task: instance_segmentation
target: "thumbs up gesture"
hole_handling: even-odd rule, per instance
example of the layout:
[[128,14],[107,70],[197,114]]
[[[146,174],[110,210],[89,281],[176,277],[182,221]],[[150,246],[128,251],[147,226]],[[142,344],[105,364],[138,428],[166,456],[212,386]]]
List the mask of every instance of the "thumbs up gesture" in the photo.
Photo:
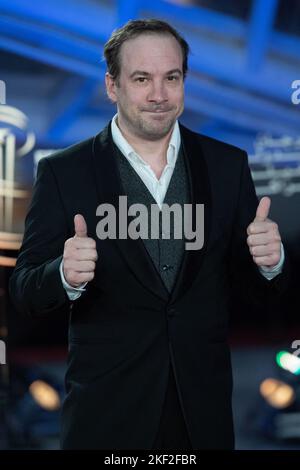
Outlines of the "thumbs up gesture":
[[281,239],[277,224],[268,218],[271,204],[271,201],[269,197],[263,197],[260,201],[256,212],[256,216],[251,224],[247,227],[247,242],[251,254],[255,263],[259,266],[267,268],[272,268],[278,264],[280,260],[281,248]]
[[66,282],[74,287],[78,287],[84,283],[91,281],[94,277],[95,268],[98,257],[96,249],[96,243],[94,239],[87,236],[87,226],[84,218],[80,213],[74,216],[74,227],[75,235],[67,240],[66,241],[64,246],[63,261],[63,271]]

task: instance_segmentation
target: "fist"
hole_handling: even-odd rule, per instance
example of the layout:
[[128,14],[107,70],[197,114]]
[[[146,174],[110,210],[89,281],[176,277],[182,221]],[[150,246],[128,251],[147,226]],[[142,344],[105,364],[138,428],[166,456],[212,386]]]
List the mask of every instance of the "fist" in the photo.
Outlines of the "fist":
[[256,216],[252,223],[248,226],[247,231],[248,236],[247,238],[247,242],[251,254],[255,263],[259,266],[271,269],[279,263],[281,252],[281,239],[277,224],[268,218],[271,202],[270,198],[264,196],[259,203],[256,213]]
[[87,226],[84,217],[78,213],[74,218],[74,226],[75,236],[66,240],[64,245],[63,260],[63,272],[66,282],[74,287],[78,287],[84,283],[91,281],[94,277],[95,268],[98,257],[96,249],[96,244],[95,240],[87,236]]

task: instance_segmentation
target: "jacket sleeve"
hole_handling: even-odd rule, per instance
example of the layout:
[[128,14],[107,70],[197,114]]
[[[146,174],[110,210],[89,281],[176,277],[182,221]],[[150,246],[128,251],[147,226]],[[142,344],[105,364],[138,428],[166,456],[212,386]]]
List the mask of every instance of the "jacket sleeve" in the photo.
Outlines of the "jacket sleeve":
[[70,303],[62,284],[59,267],[63,255],[64,243],[68,236],[67,221],[58,185],[50,163],[47,158],[43,158],[38,164],[37,177],[34,185],[32,198],[25,221],[25,228],[23,240],[18,256],[17,262],[9,283],[9,289],[11,300],[17,311],[34,317],[43,316],[64,307],[68,307]]
[[285,261],[283,265],[282,273],[278,275],[272,280],[267,280],[261,273],[258,267],[254,262],[247,243],[247,227],[255,218],[258,201],[248,162],[247,154],[243,151],[243,156],[238,200],[236,209],[236,213],[231,243],[230,258],[230,271],[234,287],[238,287],[241,291],[244,297],[250,299],[256,303],[267,302],[270,298],[279,296],[287,290],[289,279],[289,259],[285,248]]

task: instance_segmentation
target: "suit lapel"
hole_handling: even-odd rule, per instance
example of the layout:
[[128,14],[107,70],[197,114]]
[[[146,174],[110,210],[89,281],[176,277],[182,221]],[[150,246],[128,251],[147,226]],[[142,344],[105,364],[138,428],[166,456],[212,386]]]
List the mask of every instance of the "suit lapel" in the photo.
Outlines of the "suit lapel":
[[[95,137],[93,147],[92,157],[96,180],[98,199],[99,203],[107,203],[115,207],[117,216],[117,222],[119,219],[119,196],[125,194],[119,174],[116,162],[114,156],[115,152],[111,136],[110,123],[102,132]],[[117,247],[121,255],[134,275],[143,286],[165,301],[169,299],[169,294],[160,277],[141,239],[134,240],[128,237],[125,239],[118,239],[118,222],[117,225],[117,239],[111,240]],[[135,218],[128,216],[128,223]]]
[[[181,268],[170,296],[141,239],[133,240],[131,238],[111,240],[117,247],[128,266],[140,283],[146,288],[165,301],[174,302],[188,290],[198,273],[204,258],[209,237],[211,221],[211,193],[208,170],[199,139],[193,132],[180,125],[181,139],[187,171],[193,208],[192,214],[194,222],[196,204],[204,204],[204,246],[199,250],[185,250]],[[95,171],[98,199],[99,203],[108,203],[115,206],[118,220],[119,195],[125,195],[114,156],[115,151],[113,145],[109,124],[102,132],[95,137],[93,145],[92,160],[92,167]],[[135,218],[128,216],[128,223]]]
[[209,174],[199,137],[180,124],[182,144],[189,182],[191,197],[193,220],[195,222],[195,216],[196,204],[204,204],[204,246],[199,250],[185,250],[181,268],[172,291],[170,302],[174,302],[188,290],[198,273],[203,262],[207,247],[210,233],[211,219],[211,194]]

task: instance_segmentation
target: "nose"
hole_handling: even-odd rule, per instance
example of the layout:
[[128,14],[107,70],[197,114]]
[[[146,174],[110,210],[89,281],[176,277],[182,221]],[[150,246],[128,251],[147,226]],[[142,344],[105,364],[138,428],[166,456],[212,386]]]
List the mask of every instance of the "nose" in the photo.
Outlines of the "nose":
[[153,80],[151,86],[151,90],[149,91],[148,98],[149,101],[157,103],[160,103],[168,101],[168,97],[167,92],[166,85],[163,80],[162,82],[161,80],[157,81]]

